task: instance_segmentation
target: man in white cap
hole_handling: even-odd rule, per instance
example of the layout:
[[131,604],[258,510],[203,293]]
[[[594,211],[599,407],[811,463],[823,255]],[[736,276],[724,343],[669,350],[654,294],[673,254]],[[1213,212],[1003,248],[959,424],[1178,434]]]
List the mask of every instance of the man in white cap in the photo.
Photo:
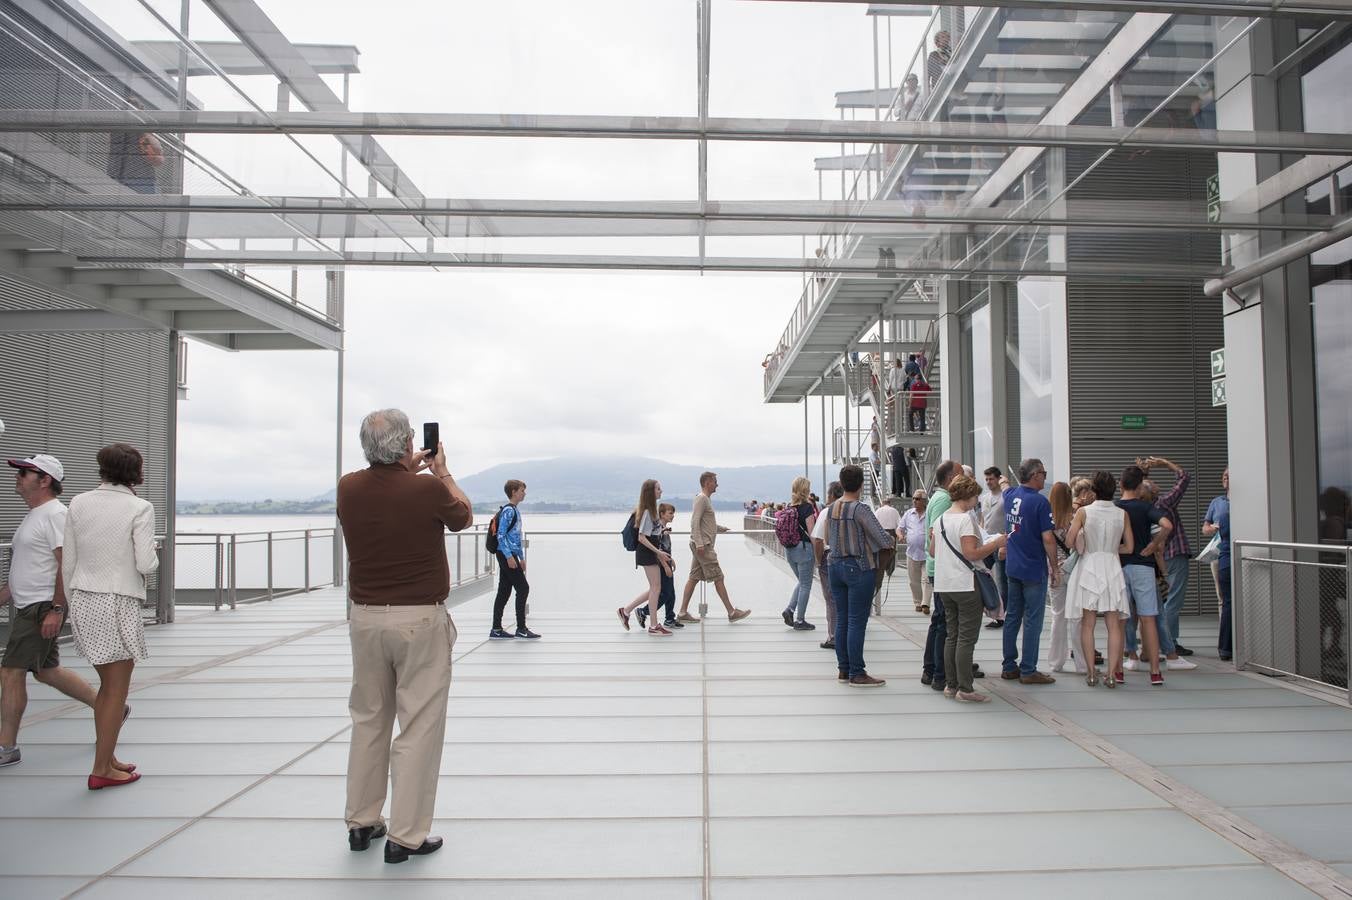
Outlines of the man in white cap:
[[61,559],[67,509],[59,500],[65,471],[59,459],[47,454],[36,454],[28,458],[7,460],[16,471],[16,492],[30,509],[13,537],[8,584],[0,585],[0,604],[13,603],[9,638],[0,667],[0,768],[21,762],[16,738],[27,703],[26,677],[32,671],[38,681],[92,707],[96,697],[94,689],[74,672],[60,666],[57,639],[66,616],[66,599],[61,573]]

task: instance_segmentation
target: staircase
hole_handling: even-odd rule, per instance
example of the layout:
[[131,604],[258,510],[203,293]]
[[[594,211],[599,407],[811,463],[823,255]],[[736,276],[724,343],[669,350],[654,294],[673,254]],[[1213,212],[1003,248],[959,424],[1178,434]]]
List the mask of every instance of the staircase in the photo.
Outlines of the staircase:
[[[840,363],[847,404],[856,412],[858,424],[850,429],[836,428],[835,461],[838,465],[855,464],[864,469],[866,477],[862,496],[875,506],[890,492],[892,467],[890,449],[895,446],[903,446],[910,471],[911,488],[931,488],[935,471],[940,461],[940,433],[942,392],[937,390],[928,393],[923,425],[911,416],[909,395],[886,397],[886,378],[881,366],[874,368],[874,361],[847,362]],[[936,319],[932,321],[923,341],[886,344],[886,350],[899,354],[922,353],[927,362],[923,372],[929,384],[934,384],[943,377],[938,351],[938,332]],[[863,425],[870,407],[879,424],[882,471],[877,473],[871,464],[870,445],[873,438],[873,427]],[[914,288],[922,300],[927,299],[925,286],[917,281]]]

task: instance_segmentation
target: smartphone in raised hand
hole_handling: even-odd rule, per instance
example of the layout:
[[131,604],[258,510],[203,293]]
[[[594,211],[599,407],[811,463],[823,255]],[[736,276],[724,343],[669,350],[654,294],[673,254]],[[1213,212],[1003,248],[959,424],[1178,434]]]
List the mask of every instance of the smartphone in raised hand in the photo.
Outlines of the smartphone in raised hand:
[[430,461],[436,455],[440,441],[439,436],[439,423],[435,422],[427,422],[423,424],[423,449],[428,451],[427,457]]

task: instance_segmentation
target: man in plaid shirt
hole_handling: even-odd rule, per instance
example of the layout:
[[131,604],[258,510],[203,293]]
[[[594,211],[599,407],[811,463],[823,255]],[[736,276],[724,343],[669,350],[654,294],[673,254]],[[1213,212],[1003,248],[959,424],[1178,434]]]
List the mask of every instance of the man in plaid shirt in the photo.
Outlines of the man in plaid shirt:
[[1161,652],[1165,654],[1168,670],[1195,669],[1196,665],[1183,657],[1192,655],[1193,651],[1178,644],[1178,634],[1180,613],[1186,594],[1189,574],[1191,553],[1178,505],[1189,487],[1191,479],[1189,472],[1168,459],[1154,456],[1137,460],[1137,464],[1148,476],[1152,468],[1166,467],[1173,472],[1176,480],[1172,488],[1160,497],[1152,482],[1147,482],[1151,491],[1157,495],[1154,505],[1163,511],[1174,527],[1163,549],[1164,564],[1168,588],[1159,621],[1159,635]]

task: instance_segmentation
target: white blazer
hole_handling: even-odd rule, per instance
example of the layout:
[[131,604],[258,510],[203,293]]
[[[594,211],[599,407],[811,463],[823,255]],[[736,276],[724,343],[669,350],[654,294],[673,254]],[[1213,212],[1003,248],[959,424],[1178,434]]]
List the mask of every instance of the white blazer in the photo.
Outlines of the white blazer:
[[149,502],[136,496],[128,487],[105,483],[94,489],[71,499],[67,516],[62,562],[64,585],[67,592],[78,589],[94,593],[111,593],[145,600],[145,575],[158,569],[158,559],[154,546],[154,510]]

